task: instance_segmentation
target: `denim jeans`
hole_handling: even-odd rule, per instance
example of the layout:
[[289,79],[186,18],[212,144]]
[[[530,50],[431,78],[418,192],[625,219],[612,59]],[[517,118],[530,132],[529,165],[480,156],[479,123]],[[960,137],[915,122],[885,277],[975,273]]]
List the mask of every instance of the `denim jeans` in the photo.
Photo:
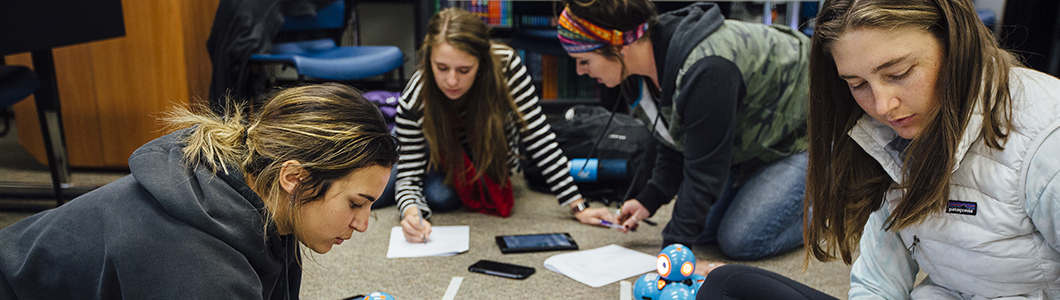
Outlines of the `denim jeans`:
[[[453,186],[445,184],[445,174],[437,171],[427,171],[423,176],[423,196],[426,198],[427,204],[433,212],[443,212],[452,211],[461,208],[463,204]],[[372,205],[372,209],[376,209],[396,204],[395,192],[397,172],[397,166],[393,167],[390,179],[381,197]]]
[[711,206],[703,233],[699,236],[698,243],[717,243],[722,252],[729,258],[737,260],[755,260],[792,250],[802,244],[802,222],[808,155],[805,151],[773,162],[758,168],[741,186],[734,186],[736,174],[730,174],[725,190],[719,200]]

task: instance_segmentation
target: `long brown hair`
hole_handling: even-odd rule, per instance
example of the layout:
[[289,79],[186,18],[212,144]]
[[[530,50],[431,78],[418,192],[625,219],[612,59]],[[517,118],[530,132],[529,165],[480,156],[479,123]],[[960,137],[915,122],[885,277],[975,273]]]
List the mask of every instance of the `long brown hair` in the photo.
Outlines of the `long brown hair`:
[[[423,131],[430,148],[430,167],[444,169],[447,175],[445,180],[451,183],[465,172],[463,161],[461,141],[453,125],[462,124],[466,131],[471,151],[469,155],[476,169],[473,180],[477,180],[484,175],[499,183],[504,183],[509,175],[508,157],[513,154],[509,148],[505,128],[508,120],[516,120],[521,127],[525,127],[522,116],[512,99],[500,58],[494,55],[491,48],[494,46],[489,39],[489,29],[483,21],[473,14],[458,8],[448,8],[437,13],[429,21],[427,34],[418,52],[419,60],[418,69],[422,77],[419,104],[422,108],[424,118]],[[454,101],[447,99],[438,87],[431,66],[431,56],[433,48],[444,43],[448,44],[477,58],[479,65],[474,81],[469,91],[463,96],[466,100],[466,116],[462,121],[457,117],[459,112],[453,107]]]
[[[381,112],[352,87],[329,83],[282,89],[271,94],[256,115],[247,115],[239,105],[228,107],[220,116],[205,106],[197,107],[194,112],[184,108],[175,108],[165,113],[164,120],[170,128],[193,128],[184,140],[187,144],[183,150],[184,161],[191,163],[201,162],[215,172],[239,171],[243,174],[252,175],[254,191],[263,199],[267,216],[273,220],[278,228],[290,228],[298,238],[304,236],[297,211],[307,203],[321,200],[332,184],[358,169],[376,165],[390,168],[398,159],[397,142],[389,132]],[[282,196],[279,178],[283,163],[288,160],[296,160],[309,175],[301,181],[288,198]]]
[[[892,188],[904,190],[904,195],[886,222],[884,230],[899,230],[916,224],[944,209],[949,192],[949,184],[955,165],[956,148],[976,104],[980,103],[984,116],[981,135],[989,147],[1001,150],[1012,127],[1008,76],[1010,68],[1021,65],[1011,54],[1000,48],[989,31],[978,18],[971,0],[826,0],[817,16],[810,59],[810,85],[808,126],[810,143],[804,218],[804,245],[808,254],[822,261],[834,259],[837,253],[848,265],[870,214],[881,207],[885,192]],[[939,103],[929,115],[927,124],[905,151],[903,168],[904,182],[894,183],[881,166],[847,135],[864,112],[855,102],[845,81],[840,79],[830,49],[834,41],[851,31],[867,28],[889,29],[907,27],[925,30],[936,38],[943,47],[944,59],[935,91]]]

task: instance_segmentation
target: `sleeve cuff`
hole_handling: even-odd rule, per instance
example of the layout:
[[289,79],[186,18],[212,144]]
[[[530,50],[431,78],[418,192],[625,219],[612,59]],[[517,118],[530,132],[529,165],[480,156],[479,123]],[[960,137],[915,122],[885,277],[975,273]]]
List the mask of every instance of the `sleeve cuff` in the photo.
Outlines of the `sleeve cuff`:
[[637,196],[636,198],[650,213],[649,217],[654,215],[657,210],[663,205],[670,201],[665,201],[666,197],[659,189],[649,183]]

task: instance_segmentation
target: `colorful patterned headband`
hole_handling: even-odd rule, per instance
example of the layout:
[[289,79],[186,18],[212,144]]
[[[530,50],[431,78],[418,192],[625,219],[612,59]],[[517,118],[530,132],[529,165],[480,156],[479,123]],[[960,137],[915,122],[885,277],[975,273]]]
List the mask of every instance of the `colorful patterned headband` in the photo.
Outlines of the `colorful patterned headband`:
[[611,45],[616,46],[627,45],[632,43],[644,35],[648,29],[648,24],[647,22],[629,31],[608,30],[577,17],[570,13],[568,8],[564,8],[559,19],[558,34],[559,39],[564,49],[570,53],[578,53],[591,51],[602,47]]

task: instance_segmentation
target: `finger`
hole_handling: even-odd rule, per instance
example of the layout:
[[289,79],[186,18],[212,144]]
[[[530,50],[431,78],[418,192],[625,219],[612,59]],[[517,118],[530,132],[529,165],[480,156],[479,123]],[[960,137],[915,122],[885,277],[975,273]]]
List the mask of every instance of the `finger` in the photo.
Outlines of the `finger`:
[[602,216],[601,215],[599,219],[608,221],[609,222],[613,224],[619,224],[619,223],[615,217],[609,214],[606,214]]
[[608,209],[604,208],[600,208],[602,209],[594,210],[592,214],[592,215],[595,219],[600,220],[604,220],[611,223],[612,224],[616,224],[614,216],[610,213]]
[[638,226],[638,224],[636,218],[631,217],[622,224],[627,231],[635,231]]
[[594,217],[591,218],[590,217],[587,223],[587,224],[591,224],[602,227],[608,228],[610,227],[608,224],[604,223],[602,219]]
[[423,237],[427,238],[428,237],[429,237],[432,231],[432,227],[430,223],[426,221],[424,221],[424,227],[422,230]]
[[412,228],[414,228],[417,232],[421,232],[424,230],[424,226],[420,226],[424,223],[417,217],[413,217],[408,220],[408,222]]
[[407,233],[405,233],[405,237],[407,242],[414,243],[421,243],[422,241],[422,239],[420,237],[416,236],[412,236]]
[[648,219],[646,218],[649,218],[649,214],[645,212],[644,213],[637,215],[636,218],[639,221],[637,222],[641,222]]
[[616,217],[617,222],[621,223],[625,223],[632,215],[632,214],[619,210]]
[[403,220],[401,223],[403,231],[406,235],[414,236],[418,237],[418,236],[422,235],[422,230],[416,227],[418,223],[414,222],[410,222],[407,220]]
[[637,231],[637,224],[633,218],[625,219],[625,223],[622,223],[622,228],[624,228],[625,232],[636,231]]
[[402,231],[407,241],[411,243],[420,243],[424,240],[422,240],[422,236],[417,232],[411,232],[407,229]]

